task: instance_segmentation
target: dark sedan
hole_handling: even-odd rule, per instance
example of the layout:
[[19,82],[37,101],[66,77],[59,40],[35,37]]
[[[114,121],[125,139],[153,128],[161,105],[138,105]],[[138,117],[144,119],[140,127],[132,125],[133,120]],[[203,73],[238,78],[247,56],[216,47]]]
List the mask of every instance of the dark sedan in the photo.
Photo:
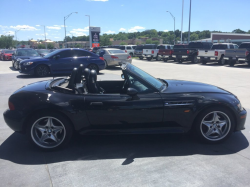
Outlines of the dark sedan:
[[32,142],[37,146],[44,149],[52,149],[60,147],[66,144],[70,139],[73,133],[88,134],[100,133],[109,134],[131,134],[180,133],[185,133],[191,131],[201,140],[206,142],[215,143],[223,141],[233,132],[243,130],[247,113],[236,96],[225,90],[215,86],[202,83],[186,81],[157,79],[129,63],[125,63],[121,65],[122,71],[121,80],[115,80],[97,81],[97,75],[95,70],[84,69],[84,72],[82,66],[73,70],[69,79],[59,78],[51,80],[38,82],[25,86],[16,91],[9,99],[9,109],[4,112],[4,118],[7,125],[15,131],[20,132],[25,132]]
[[21,61],[19,67],[19,71],[20,73],[29,74],[35,74],[35,75],[40,77],[44,76],[60,74],[70,74],[74,67],[78,67],[81,63],[82,64],[90,69],[94,69],[98,72],[101,70],[105,69],[105,62],[97,55],[88,51],[80,49],[61,49],[52,52],[42,58],[38,59],[27,60]]

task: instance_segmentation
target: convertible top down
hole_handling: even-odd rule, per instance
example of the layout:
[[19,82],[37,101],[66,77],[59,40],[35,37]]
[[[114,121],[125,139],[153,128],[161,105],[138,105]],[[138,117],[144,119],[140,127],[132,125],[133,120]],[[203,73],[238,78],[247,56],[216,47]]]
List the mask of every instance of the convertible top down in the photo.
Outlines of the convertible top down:
[[73,69],[70,77],[38,82],[24,86],[11,95],[9,99],[9,108],[3,113],[6,124],[15,131],[25,133],[36,146],[45,149],[54,149],[64,146],[70,139],[74,131],[83,134],[109,134],[114,133],[118,134],[163,133],[185,133],[191,131],[201,140],[207,142],[216,143],[225,140],[232,132],[242,130],[243,131],[247,113],[236,96],[229,92],[216,86],[195,82],[186,81],[157,79],[135,66],[129,63],[123,63],[121,66],[122,74],[122,80],[113,80],[97,81],[97,75],[95,70],[90,70],[81,66]]

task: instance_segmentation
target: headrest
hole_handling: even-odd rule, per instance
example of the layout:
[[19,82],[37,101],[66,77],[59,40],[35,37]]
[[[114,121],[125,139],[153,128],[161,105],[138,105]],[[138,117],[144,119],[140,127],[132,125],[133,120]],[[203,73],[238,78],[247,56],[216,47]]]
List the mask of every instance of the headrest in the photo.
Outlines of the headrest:
[[81,83],[81,81],[83,73],[83,64],[80,64],[80,65],[77,71],[76,79],[75,83]]
[[74,89],[74,85],[77,73],[77,68],[74,68],[71,73],[71,74],[67,88]]
[[91,70],[90,73],[91,81],[96,81],[97,79],[97,74],[95,70]]

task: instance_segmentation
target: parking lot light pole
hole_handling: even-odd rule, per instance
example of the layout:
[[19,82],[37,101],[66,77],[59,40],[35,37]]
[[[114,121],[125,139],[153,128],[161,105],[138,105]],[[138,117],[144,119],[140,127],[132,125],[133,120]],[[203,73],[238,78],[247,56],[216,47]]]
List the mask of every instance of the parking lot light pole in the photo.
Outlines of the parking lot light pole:
[[191,0],[190,0],[190,4],[189,17],[189,25],[188,38],[188,44],[190,41],[190,29],[191,15]]
[[20,28],[20,29],[15,31],[16,43],[16,50],[17,48],[17,32],[23,29],[26,29],[24,28]]
[[84,15],[88,17],[89,17],[89,48],[93,47],[91,45],[91,38],[90,34],[91,36],[90,25],[90,15]]
[[183,29],[183,14],[184,4],[184,0],[182,0],[182,16],[181,29],[181,45],[183,42],[183,37],[182,39]]
[[171,12],[167,11],[165,12],[169,12],[172,17],[174,20],[174,45],[175,43],[175,18],[172,14]]
[[70,17],[70,15],[72,15],[74,13],[78,14],[77,13],[79,12],[73,12],[68,15],[64,17],[64,21],[65,35],[65,43],[67,43],[66,34],[66,27],[65,23],[66,19]]

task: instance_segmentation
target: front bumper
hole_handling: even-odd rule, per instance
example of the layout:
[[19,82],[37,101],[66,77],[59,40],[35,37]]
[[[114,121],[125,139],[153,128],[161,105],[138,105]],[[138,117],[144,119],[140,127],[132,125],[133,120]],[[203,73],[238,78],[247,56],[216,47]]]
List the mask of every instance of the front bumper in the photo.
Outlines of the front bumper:
[[218,57],[206,57],[198,56],[197,59],[199,60],[212,61],[218,61],[219,60]]
[[29,66],[24,66],[19,63],[19,73],[26,74],[34,74],[34,68]]
[[7,125],[14,131],[19,132],[23,132],[24,130],[23,126],[24,118],[23,114],[22,113],[15,110],[11,110],[7,109],[3,114],[4,119]]
[[245,128],[245,123],[247,115],[247,111],[245,109],[238,114],[236,118],[237,118],[236,121],[237,119],[237,124],[235,128],[235,132],[236,131],[244,130]]

